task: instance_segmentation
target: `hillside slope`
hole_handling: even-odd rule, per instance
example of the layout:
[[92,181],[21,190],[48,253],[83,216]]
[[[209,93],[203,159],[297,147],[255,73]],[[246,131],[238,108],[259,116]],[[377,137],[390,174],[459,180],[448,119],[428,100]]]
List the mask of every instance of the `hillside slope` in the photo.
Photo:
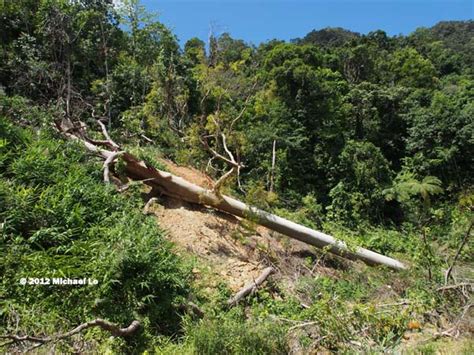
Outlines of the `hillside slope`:
[[[250,281],[256,279],[267,266],[275,265],[278,269],[278,276],[285,284],[299,275],[307,275],[310,271],[305,265],[304,256],[317,259],[319,252],[315,249],[303,243],[289,238],[231,215],[171,198],[162,196],[158,205],[154,204],[151,209],[157,218],[159,225],[167,230],[167,238],[175,244],[180,249],[197,256],[211,266],[228,284],[233,291],[237,291]],[[203,187],[209,187],[213,180],[205,174],[196,169],[177,165],[168,160],[161,160],[171,173],[184,178]]]

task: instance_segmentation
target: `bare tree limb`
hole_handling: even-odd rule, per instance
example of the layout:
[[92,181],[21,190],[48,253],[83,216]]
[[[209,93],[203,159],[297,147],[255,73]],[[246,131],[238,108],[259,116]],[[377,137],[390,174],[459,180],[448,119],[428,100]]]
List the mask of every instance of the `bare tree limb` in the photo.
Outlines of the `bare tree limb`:
[[118,187],[117,191],[119,192],[123,192],[129,189],[131,186],[140,184],[145,183],[149,181],[152,181],[156,178],[149,178],[147,179],[132,181],[119,187]]
[[86,329],[94,327],[98,327],[109,332],[116,337],[126,337],[131,335],[137,331],[140,326],[140,322],[136,320],[132,321],[132,322],[129,326],[125,328],[121,328],[114,324],[103,319],[98,318],[92,321],[82,324],[70,331],[56,338],[61,339],[77,334]]
[[155,142],[144,134],[140,134],[140,137],[144,139],[146,141],[150,143],[154,143]]
[[205,94],[200,101],[200,105],[201,111],[204,111],[203,105],[205,100],[206,100],[209,95],[211,91],[210,87],[206,92]]
[[299,324],[293,326],[289,328],[289,331],[299,328],[305,327],[307,326],[314,325],[319,323],[319,321],[309,321],[311,322],[306,322]]
[[235,169],[233,166],[230,170],[219,178],[214,185],[213,189],[214,193],[216,193],[218,196],[220,193],[220,189],[224,183],[233,173]]
[[158,201],[159,200],[155,197],[151,197],[147,202],[144,207],[143,214],[148,215],[150,214],[150,211],[149,211],[152,204]]
[[218,170],[212,165],[212,161],[217,158],[214,156],[209,159],[205,169],[207,173],[211,168],[214,170]]
[[103,174],[103,178],[105,183],[110,183],[110,165],[114,162],[117,157],[125,153],[124,151],[117,151],[119,152],[114,152],[106,158],[106,159],[103,164],[103,170],[104,168]]
[[437,288],[437,291],[442,291],[454,289],[471,287],[472,288],[474,289],[474,284],[472,283],[463,282],[458,284],[444,286]]
[[201,142],[207,150],[208,150],[213,154],[213,158],[209,159],[208,166],[212,166],[212,159],[216,158],[220,159],[232,166],[232,168],[222,176],[218,179],[214,186],[213,191],[217,194],[219,194],[220,188],[227,179],[236,171],[237,173],[237,179],[239,188],[242,190],[240,179],[240,169],[245,166],[237,161],[232,153],[229,149],[226,142],[226,136],[221,132],[221,136],[223,147],[227,154],[229,158],[227,158],[216,151],[210,147],[206,140],[201,138]]
[[[222,145],[228,157],[226,157],[210,147],[206,137],[210,136],[201,136],[200,140],[203,145],[213,156],[213,158],[217,158],[234,167],[217,180],[219,184],[216,183],[214,190],[218,192],[223,183],[232,173],[237,172],[237,181],[239,189],[244,193],[240,179],[240,170],[245,167],[240,161],[240,157],[237,161],[227,145],[227,140],[225,135],[222,131],[220,122],[214,117],[219,115],[220,109],[220,101],[219,99],[216,115],[211,115],[209,116],[216,128],[216,132],[213,136],[217,145],[219,142],[219,137],[222,141]],[[242,117],[246,109],[247,104],[251,97],[249,94],[245,101],[244,106],[238,115],[232,121],[230,125],[230,131],[232,131],[234,123]],[[208,163],[207,168],[212,167],[212,158]],[[252,89],[258,84],[255,82]],[[209,90],[206,94],[206,97],[209,93]],[[201,101],[202,106],[203,101]]]
[[97,122],[100,126],[103,134],[106,139],[110,144],[113,147],[117,149],[119,148],[119,145],[112,140],[107,130],[105,125],[104,124],[101,120],[97,120]]
[[274,184],[274,178],[276,159],[276,140],[273,140],[272,151],[272,162],[270,174],[270,182],[269,191],[272,192],[273,192]]
[[9,334],[5,335],[0,335],[0,339],[9,339],[13,341],[14,342],[21,342],[26,341],[44,343],[51,341],[53,339],[50,337],[44,337],[42,338],[33,336],[23,335],[25,336],[12,335]]
[[452,262],[450,266],[447,270],[445,276],[445,281],[446,285],[448,283],[452,273],[454,267],[456,262],[460,255],[462,250],[467,243],[471,234],[472,226],[473,228],[474,221],[471,221],[471,222],[468,229],[461,242],[457,250]]
[[462,321],[470,309],[470,308],[474,307],[474,303],[470,303],[465,306],[461,314],[456,321],[454,326],[451,328],[447,330],[440,333],[439,334],[439,335],[444,336],[456,338],[459,336],[460,332],[459,328],[461,324]]
[[269,267],[264,270],[258,278],[249,283],[236,293],[232,298],[227,301],[227,305],[230,307],[237,305],[240,300],[244,298],[250,294],[254,293],[257,289],[271,274],[275,272],[275,270],[273,267]]
[[89,137],[85,137],[89,142],[93,144],[98,145],[109,147],[111,147],[110,142],[106,140],[96,140]]
[[201,139],[201,142],[206,149],[216,158],[220,159],[233,166],[238,167],[238,163],[235,163],[237,162],[231,160],[220,154],[212,148],[209,145],[205,139]]
[[242,166],[241,164],[237,169],[237,182],[239,189],[242,193],[245,193],[245,191],[242,186],[240,178],[240,170]]
[[198,317],[199,318],[203,318],[205,315],[204,311],[202,311],[200,307],[194,303],[192,302],[189,302],[181,304],[179,308],[184,311],[188,313],[190,313]]
[[140,321],[134,320],[127,328],[122,328],[106,320],[98,318],[94,320],[81,324],[70,331],[62,334],[58,334],[53,336],[39,337],[26,335],[22,336],[12,334],[0,335],[0,339],[8,339],[12,341],[2,344],[2,346],[8,345],[13,343],[30,342],[37,343],[27,350],[29,351],[46,343],[59,341],[77,334],[87,329],[95,327],[99,327],[104,330],[109,332],[116,337],[127,337],[133,335],[140,327]]
[[224,134],[225,133],[221,133],[222,140],[224,149],[233,163],[238,165],[240,164],[236,162],[234,157],[233,155],[228,148],[226,142],[226,138]]
[[[251,96],[252,98],[252,93],[250,93],[247,97],[245,101],[242,109],[238,115],[232,120],[230,127],[231,131],[236,122],[242,117],[246,110],[247,109],[247,105],[250,100]],[[255,81],[251,89],[251,91],[253,91],[257,85],[259,81]]]

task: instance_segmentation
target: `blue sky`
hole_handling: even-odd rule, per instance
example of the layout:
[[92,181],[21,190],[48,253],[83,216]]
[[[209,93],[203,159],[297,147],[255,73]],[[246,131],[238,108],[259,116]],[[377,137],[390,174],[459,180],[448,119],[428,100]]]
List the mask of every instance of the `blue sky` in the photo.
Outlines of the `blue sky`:
[[191,37],[198,37],[206,41],[211,25],[216,33],[230,32],[233,37],[255,44],[275,38],[286,40],[303,36],[313,29],[320,29],[326,27],[341,27],[362,33],[378,29],[382,29],[391,35],[410,33],[418,27],[429,27],[442,20],[462,20],[473,19],[473,0],[351,0],[204,0],[142,0],[142,4],[150,11],[158,12],[160,21],[172,28],[182,44]]

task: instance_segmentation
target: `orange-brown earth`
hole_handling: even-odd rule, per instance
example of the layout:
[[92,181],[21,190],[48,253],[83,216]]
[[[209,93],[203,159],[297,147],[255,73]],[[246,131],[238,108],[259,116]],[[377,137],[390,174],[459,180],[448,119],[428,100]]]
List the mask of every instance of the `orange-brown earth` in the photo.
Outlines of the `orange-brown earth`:
[[[236,291],[259,276],[263,269],[269,266],[274,266],[277,271],[275,277],[283,287],[294,287],[295,281],[302,275],[312,274],[315,270],[311,270],[312,266],[322,255],[312,247],[274,232],[264,227],[254,225],[237,217],[200,206],[194,205],[167,197],[162,197],[150,209],[156,216],[161,227],[166,230],[168,239],[174,243],[178,250],[182,250],[198,257],[212,267],[214,274],[226,282],[232,290]],[[170,172],[202,187],[209,188],[214,184],[211,178],[197,169],[179,166],[168,160],[160,159]],[[336,270],[319,265],[318,272],[333,274]],[[309,257],[313,263],[308,263]]]

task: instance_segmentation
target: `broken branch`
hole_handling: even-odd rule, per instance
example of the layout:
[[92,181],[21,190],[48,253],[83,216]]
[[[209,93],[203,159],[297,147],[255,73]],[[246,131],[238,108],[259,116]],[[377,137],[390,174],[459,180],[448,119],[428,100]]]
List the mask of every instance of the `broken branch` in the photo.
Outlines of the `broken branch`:
[[159,200],[155,197],[151,197],[147,202],[144,207],[143,214],[148,215],[150,214],[150,211],[149,211],[152,204],[158,201]]
[[22,336],[12,334],[2,335],[1,334],[0,339],[8,339],[12,341],[3,345],[7,345],[12,343],[20,343],[25,341],[39,343],[33,347],[34,348],[50,342],[55,342],[72,336],[92,327],[99,327],[104,330],[109,332],[116,337],[126,337],[131,335],[139,329],[140,325],[140,321],[134,320],[127,328],[121,328],[115,324],[99,318],[94,320],[81,324],[67,333],[54,335],[54,336],[39,337],[26,335]]
[[255,292],[256,290],[275,270],[273,267],[269,267],[264,270],[258,278],[249,283],[245,286],[230,299],[227,301],[227,305],[230,307],[237,305],[239,301],[246,297],[246,296]]
[[110,165],[114,162],[117,157],[125,153],[124,151],[120,151],[118,152],[114,152],[108,156],[104,162],[103,167],[104,171],[103,174],[103,178],[105,183],[110,183]]
[[220,194],[220,189],[221,187],[227,179],[231,176],[234,171],[234,167],[233,166],[230,170],[219,178],[214,185],[213,190],[214,193],[219,194]]
[[210,147],[206,140],[202,139],[201,138],[201,142],[206,149],[216,158],[220,159],[233,166],[238,167],[238,164],[234,161],[231,160],[220,154],[216,151]]
[[470,225],[459,246],[454,257],[452,262],[445,275],[445,281],[446,285],[448,283],[452,273],[454,267],[456,262],[460,255],[462,250],[467,243],[469,238],[471,234],[472,226],[473,228],[474,221],[471,221]]
[[233,163],[237,165],[239,165],[235,160],[234,156],[233,155],[228,148],[226,142],[226,138],[224,134],[222,133],[221,133],[223,145],[224,149],[230,158]]
[[99,120],[97,120],[97,121],[101,128],[103,134],[109,144],[113,147],[118,149],[119,147],[119,145],[113,141],[108,133],[108,132],[103,122]]

